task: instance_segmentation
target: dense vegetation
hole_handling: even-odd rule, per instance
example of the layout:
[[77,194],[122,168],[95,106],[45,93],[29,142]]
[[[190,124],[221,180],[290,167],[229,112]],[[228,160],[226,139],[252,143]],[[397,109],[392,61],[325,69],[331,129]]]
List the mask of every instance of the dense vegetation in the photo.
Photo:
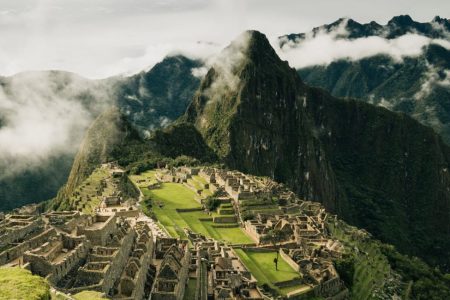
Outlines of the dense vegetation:
[[66,185],[58,192],[57,199],[51,204],[54,206],[68,198],[79,185],[100,165],[107,162],[115,161],[120,165],[126,165],[138,160],[150,150],[148,145],[143,141],[137,132],[120,112],[117,108],[112,108],[97,118],[88,130],[84,138],[76,157]]
[[374,239],[366,232],[357,229],[342,222],[328,224],[331,234],[345,244],[348,250],[343,258],[335,262],[336,269],[350,290],[352,299],[365,299],[370,298],[385,299],[387,295],[397,294],[404,299],[445,299],[449,298],[450,283],[448,276],[443,275],[439,270],[432,268],[417,257],[410,257],[399,253],[394,246],[382,243]]
[[417,257],[410,257],[402,254],[395,250],[393,246],[384,244],[380,244],[380,247],[383,253],[388,259],[393,269],[400,274],[405,282],[408,282],[408,286],[406,291],[406,295],[413,299],[450,299],[450,274],[444,275],[439,270],[430,268],[429,266]]
[[[158,152],[163,154],[168,157],[175,158],[181,155],[183,155],[196,158],[204,162],[212,162],[217,160],[215,153],[207,146],[202,136],[192,124],[184,122],[177,122],[165,129],[155,131],[150,139],[150,141]],[[179,147],[181,143],[184,147]]]

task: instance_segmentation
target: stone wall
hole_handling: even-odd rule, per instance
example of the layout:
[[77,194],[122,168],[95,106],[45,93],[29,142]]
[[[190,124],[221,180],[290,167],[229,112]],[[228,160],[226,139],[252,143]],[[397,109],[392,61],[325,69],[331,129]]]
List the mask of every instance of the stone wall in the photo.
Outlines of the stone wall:
[[254,229],[256,229],[255,226],[253,226],[249,220],[244,222],[244,228],[247,234],[258,244],[260,243],[260,234]]
[[[124,270],[121,277],[118,288],[119,290],[119,295],[114,296],[113,299],[121,299],[125,300],[138,299],[143,299],[145,291],[145,287],[147,279],[147,273],[152,260],[153,250],[153,239],[150,233],[150,236],[144,245],[140,241],[136,241],[133,251],[132,256],[128,261],[127,265]],[[134,268],[138,268],[138,272],[134,274]]]
[[157,291],[155,290],[157,282],[156,281],[153,287],[152,293],[149,299],[154,300],[183,300],[186,286],[189,274],[189,269],[191,258],[191,253],[187,247],[184,251],[184,255],[180,262],[182,267],[179,271],[178,276],[178,280],[174,292],[169,292]]
[[240,227],[240,225],[236,223],[228,223],[223,224],[213,224],[212,227],[215,228],[233,228]]
[[[74,267],[78,265],[81,260],[85,258],[89,250],[89,241],[84,242],[79,244],[64,258],[64,260],[59,263],[55,264],[51,264],[51,268],[52,272],[51,276],[47,277],[50,283],[55,284],[62,278],[68,274]],[[34,263],[30,262],[32,266],[32,273],[33,271],[33,264]]]
[[182,209],[178,208],[175,210],[178,212],[190,212],[201,211],[204,209],[200,208],[186,208]]
[[42,220],[40,218],[36,219],[32,219],[32,216],[27,216],[32,220],[22,221],[20,219],[16,219],[13,217],[21,217],[19,216],[12,216],[2,222],[1,226],[5,232],[0,235],[0,248],[19,240],[26,236],[28,234],[39,229],[42,224]]
[[56,235],[56,231],[52,228],[45,231],[26,241],[18,245],[4,251],[0,253],[0,266],[18,258],[24,254],[27,250],[33,249],[39,246],[52,237]]
[[338,300],[345,299],[348,295],[348,291],[345,287],[341,279],[337,276],[321,284],[314,287],[314,294],[317,296],[323,297],[329,300]]
[[109,261],[91,261],[90,256],[88,256],[88,263],[78,270],[77,275],[77,281],[83,283],[83,285],[79,285],[66,290],[64,292],[74,294],[86,290],[93,290],[102,292],[106,294],[109,294],[115,283],[120,277],[129,257],[131,248],[133,245],[133,241],[135,237],[135,230],[130,228],[121,241],[121,245],[117,251],[109,259]]
[[[93,245],[98,245],[105,246],[107,242],[114,233],[116,229],[116,216],[114,215],[109,216],[109,215],[104,216],[100,215],[95,215],[93,218],[93,224],[85,228],[83,227],[78,227],[78,234],[86,236],[88,240],[90,240]],[[104,224],[94,225],[97,223],[102,223]]]
[[236,223],[237,221],[237,217],[235,216],[215,216],[217,217],[213,217],[213,222],[216,223]]
[[274,285],[278,287],[279,288],[289,287],[302,284],[303,282],[300,277],[298,278],[296,278],[289,280],[277,282]]
[[125,209],[116,212],[116,216],[120,217],[129,218],[133,218],[138,217],[140,213],[139,210],[135,209],[129,210],[130,209]]
[[286,253],[285,253],[283,249],[280,249],[279,252],[280,256],[295,270],[299,272],[301,271],[300,266]]
[[[70,237],[62,235],[58,235],[57,237],[32,250],[24,253],[24,262],[29,263],[31,272],[47,278],[52,284],[56,284],[59,280],[69,273],[81,260],[85,258],[89,250],[89,242],[83,237],[73,239]],[[55,259],[61,254],[65,255],[61,258]],[[69,252],[63,252],[63,248]]]
[[125,266],[130,253],[136,233],[134,229],[130,229],[126,236],[122,239],[121,246],[117,254],[114,258],[111,263],[111,268],[107,272],[104,277],[103,287],[102,288],[104,293],[108,294],[115,282],[121,275],[122,271]]

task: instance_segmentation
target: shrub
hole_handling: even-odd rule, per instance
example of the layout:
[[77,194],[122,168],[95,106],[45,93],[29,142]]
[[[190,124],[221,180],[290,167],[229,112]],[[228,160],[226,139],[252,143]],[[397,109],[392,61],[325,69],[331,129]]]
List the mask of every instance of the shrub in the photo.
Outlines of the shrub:
[[210,211],[214,211],[219,207],[220,203],[220,201],[216,198],[212,196],[208,196],[205,202],[205,204],[206,208]]

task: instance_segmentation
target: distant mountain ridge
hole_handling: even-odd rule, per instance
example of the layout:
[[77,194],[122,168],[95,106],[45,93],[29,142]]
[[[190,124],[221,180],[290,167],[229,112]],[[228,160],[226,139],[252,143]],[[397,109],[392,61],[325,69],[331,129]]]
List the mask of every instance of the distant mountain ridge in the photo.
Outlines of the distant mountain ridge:
[[[441,44],[433,43],[424,48],[421,55],[409,57],[404,57],[402,61],[398,61],[387,55],[381,54],[356,60],[342,59],[334,61],[327,65],[316,65],[302,68],[297,71],[306,83],[329,90],[334,96],[355,98],[394,111],[408,114],[423,124],[431,127],[441,134],[445,141],[450,145],[450,50]],[[350,19],[341,19],[331,24],[315,28],[309,33],[287,35],[279,38],[280,46],[288,47],[287,43],[289,40],[294,48],[306,39],[313,39],[321,32],[340,32],[335,35],[335,39],[349,41],[367,37],[374,36],[390,39],[397,38],[409,33],[449,42],[450,46],[450,21],[444,18],[436,17],[429,23],[417,23],[408,16],[397,16],[390,20],[386,25],[382,26],[374,22],[366,24],[361,24]]]
[[423,23],[415,21],[408,15],[401,15],[393,17],[386,25],[381,25],[374,21],[368,23],[362,24],[350,18],[342,18],[332,23],[313,28],[309,33],[295,33],[284,35],[279,38],[280,46],[284,46],[287,41],[300,41],[306,38],[314,38],[320,33],[328,33],[334,31],[340,27],[342,27],[347,31],[337,35],[337,38],[348,39],[354,39],[373,36],[380,36],[390,40],[409,33],[413,33],[433,38],[448,39],[450,30],[450,20],[437,16],[430,22]]

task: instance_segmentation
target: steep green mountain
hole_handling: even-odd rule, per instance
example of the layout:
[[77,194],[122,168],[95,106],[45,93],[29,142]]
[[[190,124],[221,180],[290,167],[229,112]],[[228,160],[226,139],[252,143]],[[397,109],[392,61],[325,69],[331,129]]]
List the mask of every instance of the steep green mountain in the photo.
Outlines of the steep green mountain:
[[[42,201],[54,197],[59,189],[67,180],[78,147],[89,124],[88,120],[93,120],[107,108],[116,105],[139,130],[144,135],[150,130],[165,126],[183,114],[187,106],[199,84],[200,80],[192,74],[192,69],[198,67],[200,63],[181,56],[175,56],[166,58],[147,72],[143,72],[129,77],[114,77],[101,80],[90,80],[71,73],[59,71],[33,72],[22,73],[12,77],[6,77],[0,78],[0,84],[5,96],[19,103],[23,109],[36,103],[45,103],[45,109],[49,109],[53,106],[63,103],[61,113],[73,115],[80,115],[79,119],[74,119],[68,131],[74,135],[70,137],[71,144],[63,149],[55,149],[51,155],[40,160],[38,164],[30,164],[25,171],[16,172],[9,176],[0,176],[0,211],[9,210],[24,204]],[[8,126],[8,111],[2,110],[0,114],[0,129]],[[22,157],[19,162],[26,162],[28,157]],[[0,161],[0,169],[4,168]],[[66,107],[72,109],[66,112]],[[10,169],[10,165],[4,167]]]
[[[449,267],[450,247],[450,204],[449,177],[450,149],[434,131],[405,116],[358,101],[337,99],[320,89],[309,87],[302,82],[296,71],[278,57],[263,34],[254,31],[246,33],[222,53],[235,62],[230,69],[217,64],[207,73],[184,118],[195,125],[208,144],[228,166],[253,174],[269,176],[288,185],[304,198],[321,202],[328,208],[352,224],[365,228],[384,241],[396,245],[402,252],[419,256],[445,269]],[[241,53],[238,60],[231,57],[236,52]]]
[[[366,102],[387,108],[393,111],[406,113],[422,123],[433,128],[450,144],[450,49],[438,44],[430,44],[424,48],[420,55],[412,57],[405,57],[401,62],[386,55],[378,55],[356,60],[341,59],[326,65],[316,65],[299,69],[299,74],[306,83],[329,90],[334,96],[356,98]],[[372,22],[368,24],[360,24],[352,20],[342,19],[330,24],[315,28],[311,33],[285,36],[280,38],[280,45],[285,45],[288,40],[299,46],[305,38],[314,39],[318,32],[335,32],[339,26],[345,26],[345,33],[335,36],[339,40],[353,40],[370,36],[376,36],[390,39],[412,33],[443,40],[450,41],[450,21],[437,17],[430,23],[419,23],[414,21],[408,16],[394,17],[385,27]]]
[[[172,158],[176,158],[183,155],[199,159],[204,162],[212,162],[217,161],[217,157],[212,150],[205,142],[202,136],[192,124],[181,122],[177,122],[164,129],[155,131],[151,137],[150,140],[153,149],[162,155]],[[183,148],[178,146],[183,143]]]
[[118,108],[113,107],[100,115],[88,129],[76,156],[66,184],[59,192],[56,199],[56,203],[60,203],[73,193],[77,186],[82,182],[99,166],[104,163],[116,161],[120,165],[126,165],[139,159],[145,153],[149,151],[149,147],[144,143],[139,134],[132,126]]

